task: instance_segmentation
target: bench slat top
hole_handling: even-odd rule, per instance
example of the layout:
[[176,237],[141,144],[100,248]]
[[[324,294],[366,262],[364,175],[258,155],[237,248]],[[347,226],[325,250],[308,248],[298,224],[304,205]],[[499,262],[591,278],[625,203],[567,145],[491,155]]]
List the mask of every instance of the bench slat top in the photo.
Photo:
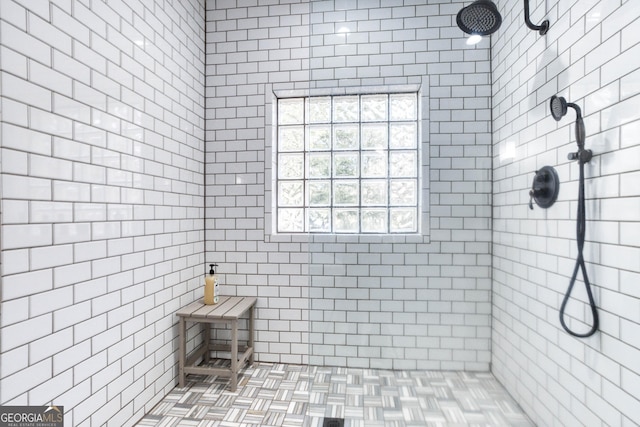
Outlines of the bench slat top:
[[191,318],[202,318],[225,319],[236,320],[244,313],[256,304],[256,297],[240,297],[220,296],[218,304],[209,305],[205,305],[201,299],[186,306],[177,311],[176,315],[180,317]]

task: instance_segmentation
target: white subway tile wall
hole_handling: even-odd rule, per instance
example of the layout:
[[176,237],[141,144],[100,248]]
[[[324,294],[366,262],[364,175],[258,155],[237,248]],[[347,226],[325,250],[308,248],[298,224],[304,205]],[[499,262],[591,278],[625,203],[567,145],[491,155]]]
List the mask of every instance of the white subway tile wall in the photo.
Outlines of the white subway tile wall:
[[[455,15],[464,2],[371,1],[249,1],[207,0],[206,218],[207,250],[210,259],[219,263],[223,294],[258,295],[256,351],[258,361],[391,369],[456,369],[489,370],[490,355],[491,132],[489,41],[470,48],[455,23]],[[420,88],[422,100],[423,170],[424,235],[376,237],[338,236],[307,237],[272,234],[272,136],[274,92],[314,90],[353,91],[412,84]]]
[[[546,37],[523,26],[521,2],[501,0],[496,2],[505,22],[492,39],[494,145],[493,298],[492,371],[538,425],[632,426],[640,424],[640,343],[638,339],[640,328],[640,246],[638,237],[640,214],[640,142],[637,137],[640,126],[640,3],[632,0],[561,1],[531,2],[533,23],[548,18],[552,24]],[[586,244],[584,254],[600,317],[600,332],[588,339],[575,339],[559,327],[558,311],[572,273],[577,252],[575,230],[578,190],[578,163],[567,160],[567,154],[576,151],[573,110],[557,124],[549,113],[549,98],[556,93],[579,105],[586,121],[586,147],[594,151],[594,157],[586,166]],[[546,164],[556,167],[561,181],[558,201],[549,209],[528,210],[528,193],[535,171]],[[587,330],[591,320],[583,284],[579,279],[568,307],[569,324],[578,331]]]
[[64,405],[66,426],[123,426],[135,423],[175,386],[177,367],[176,309],[198,297],[204,271],[204,202],[205,6],[199,1],[56,1],[4,0],[0,2],[0,36],[2,216],[2,300],[0,320],[0,405]]
[[[392,369],[491,369],[538,425],[637,425],[640,389],[640,295],[637,284],[640,277],[640,163],[640,4],[634,0],[531,1],[533,23],[549,17],[552,29],[543,37],[522,25],[522,6],[519,0],[495,0],[505,22],[492,38],[470,48],[454,17],[470,1],[358,0],[132,0],[52,1],[0,0],[0,139],[1,203],[0,405],[64,405],[69,426],[131,426],[175,386],[177,346],[174,311],[200,296],[204,262],[218,262],[223,293],[258,296],[256,355],[259,361]],[[397,86],[418,86],[422,100],[423,235],[408,236],[290,236],[272,234],[272,135],[274,91],[367,91]],[[575,148],[572,113],[557,124],[548,113],[548,98],[556,92],[581,106],[585,119],[588,146],[596,155],[587,166],[587,267],[600,309],[601,332],[586,340],[575,340],[560,329],[557,312],[576,257],[577,165],[565,158]],[[528,209],[528,191],[536,168],[555,165],[562,181],[559,200],[550,210]],[[589,320],[579,282],[569,313],[576,328]],[[193,348],[198,334],[191,328],[189,346]]]

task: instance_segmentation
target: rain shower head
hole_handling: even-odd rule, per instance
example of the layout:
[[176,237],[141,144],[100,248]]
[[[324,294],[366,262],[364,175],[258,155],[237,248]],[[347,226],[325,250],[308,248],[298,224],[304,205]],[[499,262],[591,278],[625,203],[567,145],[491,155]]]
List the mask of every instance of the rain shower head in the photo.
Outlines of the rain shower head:
[[557,121],[560,121],[567,113],[568,107],[573,108],[576,112],[576,121],[575,125],[576,139],[579,148],[583,148],[585,140],[585,128],[580,107],[576,104],[572,103],[568,103],[564,97],[560,97],[553,95],[550,100],[550,109],[552,117]]
[[494,33],[500,26],[502,22],[502,18],[495,5],[491,0],[477,0],[468,6],[461,9],[458,13],[456,19],[457,24],[461,30],[468,34],[475,34],[483,36]]
[[[502,22],[502,18],[495,4],[490,0],[476,0],[468,6],[461,9],[458,13],[456,18],[457,26],[464,32],[476,36],[484,36],[492,34],[500,28]],[[526,24],[530,29],[538,31],[540,35],[544,35],[548,32],[550,25],[549,21],[545,20],[539,25],[533,24],[530,19],[530,11],[529,0],[524,0],[524,19]]]

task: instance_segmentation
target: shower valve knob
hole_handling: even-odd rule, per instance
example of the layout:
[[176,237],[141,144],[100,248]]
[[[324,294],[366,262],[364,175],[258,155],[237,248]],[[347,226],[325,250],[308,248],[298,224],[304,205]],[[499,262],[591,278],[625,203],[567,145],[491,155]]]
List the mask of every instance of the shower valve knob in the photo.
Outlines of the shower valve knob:
[[533,204],[534,195],[534,191],[533,189],[529,191],[530,198],[529,205],[529,209],[532,210],[534,209]]

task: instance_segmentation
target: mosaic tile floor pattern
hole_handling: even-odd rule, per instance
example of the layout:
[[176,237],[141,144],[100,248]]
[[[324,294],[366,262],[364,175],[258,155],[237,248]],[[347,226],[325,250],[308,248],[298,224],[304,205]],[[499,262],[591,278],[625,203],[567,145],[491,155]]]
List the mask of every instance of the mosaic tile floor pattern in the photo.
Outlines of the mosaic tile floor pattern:
[[[518,405],[490,373],[446,371],[395,371],[257,363],[252,367],[243,370],[239,376],[238,390],[233,393],[229,391],[229,379],[212,376],[188,375],[186,388],[176,388],[136,425],[138,426],[241,427],[269,426],[296,427],[302,426],[322,427],[324,418],[345,418],[345,427],[376,426],[394,427],[407,426],[508,426],[525,427],[534,426]],[[226,362],[216,361],[212,365],[220,365]]]

